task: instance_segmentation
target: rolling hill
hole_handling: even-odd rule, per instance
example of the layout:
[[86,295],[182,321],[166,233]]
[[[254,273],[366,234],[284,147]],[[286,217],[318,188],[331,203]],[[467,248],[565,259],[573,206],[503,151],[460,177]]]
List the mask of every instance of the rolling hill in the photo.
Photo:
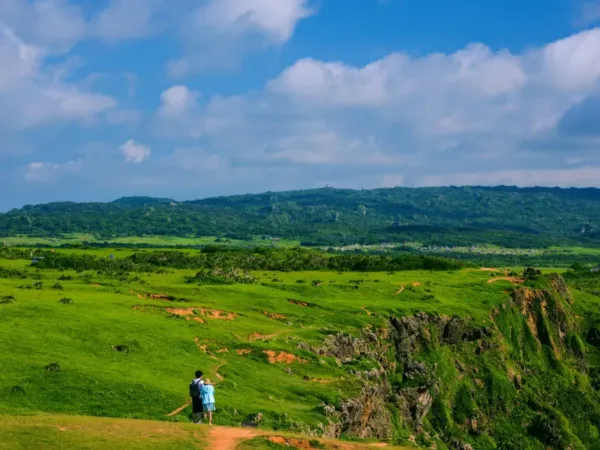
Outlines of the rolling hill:
[[307,245],[325,245],[413,241],[439,245],[469,245],[482,243],[513,247],[535,247],[551,245],[600,245],[600,189],[521,188],[501,186],[487,187],[398,188],[355,191],[329,188],[311,190],[242,195],[181,202],[163,198],[127,197],[108,203],[54,203],[25,207],[0,214],[0,236],[26,235],[55,237],[75,233],[91,234],[101,239],[129,236],[159,235],[168,236],[213,236],[235,239],[248,239],[255,236],[264,236],[298,240]]

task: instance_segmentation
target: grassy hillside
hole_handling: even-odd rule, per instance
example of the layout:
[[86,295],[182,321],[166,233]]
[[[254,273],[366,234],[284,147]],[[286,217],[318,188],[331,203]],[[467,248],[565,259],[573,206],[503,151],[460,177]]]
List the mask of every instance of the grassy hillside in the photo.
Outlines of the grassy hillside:
[[469,245],[484,243],[515,247],[574,244],[597,245],[599,241],[600,191],[593,189],[528,188],[499,187],[465,187],[461,188],[401,188],[353,191],[327,188],[314,190],[225,197],[183,202],[143,197],[121,199],[111,203],[56,203],[26,207],[0,215],[0,236],[29,235],[47,237],[59,237],[64,234],[83,233],[103,240],[147,235],[251,240],[256,238],[273,237],[311,244],[334,245],[349,243],[367,243],[415,241],[431,244],[450,245]]
[[150,421],[141,421],[58,415],[50,415],[28,416],[0,416],[0,450],[29,450],[34,448],[48,450],[71,449],[103,450],[114,449],[147,450],[174,450],[207,449],[209,440],[205,429],[191,424],[158,423]]
[[[202,369],[217,386],[217,424],[238,426],[251,421],[260,427],[319,436],[363,438],[446,448],[568,448],[597,448],[600,411],[597,377],[599,362],[593,317],[599,302],[588,279],[580,291],[574,283],[569,290],[559,276],[530,274],[526,277],[494,269],[382,271],[268,270],[227,271],[193,258],[194,267],[177,268],[183,259],[170,259],[162,252],[116,255],[116,271],[79,251],[63,250],[33,266],[16,253],[3,253],[0,269],[0,414],[52,413],[189,422],[187,386],[195,369]],[[260,259],[234,260],[239,262],[260,264]],[[107,262],[106,254],[94,254]]]

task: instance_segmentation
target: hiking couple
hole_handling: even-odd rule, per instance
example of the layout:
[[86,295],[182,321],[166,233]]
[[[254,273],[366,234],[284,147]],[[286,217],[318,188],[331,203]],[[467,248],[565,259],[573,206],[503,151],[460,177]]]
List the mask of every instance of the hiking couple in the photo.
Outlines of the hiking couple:
[[202,414],[204,414],[204,419],[209,420],[209,424],[212,425],[213,417],[213,413],[215,410],[214,388],[209,379],[203,380],[203,371],[196,371],[194,380],[190,384],[189,388],[192,401],[194,423],[201,424]]

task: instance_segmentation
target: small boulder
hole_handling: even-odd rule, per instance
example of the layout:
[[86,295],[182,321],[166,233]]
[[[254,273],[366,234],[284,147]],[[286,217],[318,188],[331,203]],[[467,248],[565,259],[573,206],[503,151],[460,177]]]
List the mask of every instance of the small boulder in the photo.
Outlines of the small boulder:
[[61,367],[59,363],[57,362],[53,363],[51,363],[46,366],[45,369],[46,371],[51,372],[59,372],[61,371]]

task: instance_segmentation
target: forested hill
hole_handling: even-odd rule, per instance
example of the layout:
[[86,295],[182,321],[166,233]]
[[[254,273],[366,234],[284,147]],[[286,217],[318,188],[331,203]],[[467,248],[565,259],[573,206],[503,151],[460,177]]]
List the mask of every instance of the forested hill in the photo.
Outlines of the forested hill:
[[181,202],[163,198],[135,197],[124,198],[108,203],[54,203],[25,207],[0,215],[0,235],[14,235],[59,236],[68,233],[91,233],[101,238],[148,235],[215,236],[242,239],[257,236],[297,239],[306,244],[337,244],[415,241],[445,245],[492,243],[508,246],[539,246],[553,244],[600,244],[600,189],[523,188],[509,187],[443,187],[439,188],[402,188],[367,190],[342,190],[333,188],[223,197]]

